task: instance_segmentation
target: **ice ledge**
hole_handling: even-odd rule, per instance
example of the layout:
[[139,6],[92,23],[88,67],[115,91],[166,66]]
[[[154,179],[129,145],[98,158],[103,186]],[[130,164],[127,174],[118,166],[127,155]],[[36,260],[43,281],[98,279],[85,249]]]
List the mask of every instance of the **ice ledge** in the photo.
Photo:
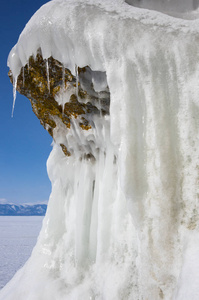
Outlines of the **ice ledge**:
[[[123,0],[105,0],[101,1],[87,0],[79,0],[75,1],[69,0],[53,0],[41,7],[33,16],[27,24],[20,36],[18,42],[11,51],[8,58],[8,65],[16,79],[23,65],[27,64],[29,57],[36,54],[38,49],[41,48],[43,58],[46,59],[51,56],[63,63],[65,67],[69,68],[74,75],[75,69],[75,65],[82,67],[89,65],[94,70],[105,71],[106,62],[103,44],[106,45],[106,54],[111,55],[110,51],[114,50],[113,36],[118,35],[121,29],[126,35],[135,29],[139,21],[139,26],[147,26],[154,29],[158,26],[163,26],[165,31],[172,32],[178,31],[187,32],[198,32],[199,24],[199,20],[189,21],[171,17],[165,14],[135,7],[128,4]],[[96,25],[97,30],[93,31]],[[120,26],[116,25],[119,21]],[[128,23],[131,19],[131,25]]]

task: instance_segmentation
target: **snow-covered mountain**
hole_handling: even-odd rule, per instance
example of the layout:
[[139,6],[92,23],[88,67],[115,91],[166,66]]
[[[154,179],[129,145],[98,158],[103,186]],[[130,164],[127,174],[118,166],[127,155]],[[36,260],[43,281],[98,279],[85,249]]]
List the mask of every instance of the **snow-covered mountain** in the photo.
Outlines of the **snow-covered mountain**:
[[5,204],[0,204],[0,216],[44,216],[46,212],[47,206],[46,204],[20,204],[22,205],[12,204],[7,203]]

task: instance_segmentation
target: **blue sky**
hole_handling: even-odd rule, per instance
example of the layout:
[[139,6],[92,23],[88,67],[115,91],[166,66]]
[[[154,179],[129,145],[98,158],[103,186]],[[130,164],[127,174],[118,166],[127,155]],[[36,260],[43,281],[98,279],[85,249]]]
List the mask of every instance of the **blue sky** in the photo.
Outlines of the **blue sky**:
[[44,4],[49,1],[37,0],[5,0],[1,2],[0,18],[1,22],[0,31],[0,38],[1,42],[0,49],[0,138],[0,199],[5,199],[9,202],[15,203],[36,202],[44,201],[48,200],[50,194],[51,188],[50,182],[47,175],[46,166],[46,161],[51,150],[52,139],[49,135],[43,128],[38,120],[32,111],[30,103],[28,99],[18,93],[15,106],[14,117],[11,119],[12,103],[13,99],[12,92],[12,86],[7,75],[8,71],[7,64],[7,57],[11,49],[17,41],[19,36],[25,25],[34,13]]

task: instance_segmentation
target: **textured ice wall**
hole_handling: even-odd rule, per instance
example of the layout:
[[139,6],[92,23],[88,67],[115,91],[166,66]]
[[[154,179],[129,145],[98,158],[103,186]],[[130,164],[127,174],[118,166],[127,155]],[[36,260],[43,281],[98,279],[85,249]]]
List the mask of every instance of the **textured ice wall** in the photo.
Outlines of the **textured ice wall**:
[[189,12],[193,11],[197,9],[199,5],[199,1],[197,0],[150,0],[126,0],[127,3],[134,6],[142,8],[157,10],[157,11],[169,13],[182,13]]
[[[26,265],[0,293],[0,300],[93,299],[119,300],[134,299],[198,299],[198,284],[199,272],[197,266],[199,207],[198,195],[199,145],[199,85],[198,20],[190,21],[173,18],[157,12],[139,9],[129,5],[121,0],[113,1],[62,1],[56,0],[42,7],[30,20],[10,54],[8,63],[16,79],[22,66],[26,64],[30,55],[35,54],[40,47],[44,58],[52,56],[60,61],[75,74],[75,65],[82,67],[89,65],[92,70],[106,72],[107,80],[111,97],[110,116],[93,119],[94,126],[91,131],[83,132],[74,125],[71,131],[57,130],[60,136],[72,141],[77,150],[71,157],[65,157],[56,143],[48,160],[48,171],[52,184],[52,191],[45,221],[36,247]],[[83,150],[78,147],[81,143],[92,145],[94,160],[82,159]]]

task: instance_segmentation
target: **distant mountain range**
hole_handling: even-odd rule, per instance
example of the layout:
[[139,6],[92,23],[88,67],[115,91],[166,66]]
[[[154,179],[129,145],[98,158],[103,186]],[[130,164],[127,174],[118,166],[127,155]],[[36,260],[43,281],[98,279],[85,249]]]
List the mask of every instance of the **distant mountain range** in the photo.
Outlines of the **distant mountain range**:
[[0,216],[44,216],[46,212],[47,206],[46,204],[23,204],[19,205],[15,204],[0,204]]

